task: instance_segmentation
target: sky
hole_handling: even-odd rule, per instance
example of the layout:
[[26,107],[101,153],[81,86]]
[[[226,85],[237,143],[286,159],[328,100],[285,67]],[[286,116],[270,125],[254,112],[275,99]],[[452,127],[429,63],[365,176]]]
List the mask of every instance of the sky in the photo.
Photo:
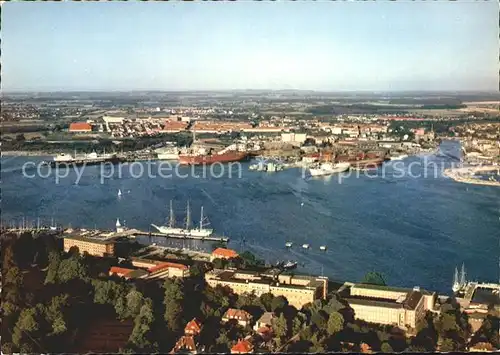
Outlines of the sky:
[[145,90],[181,90],[286,89],[332,91],[396,91],[419,90],[498,91],[499,73],[499,12],[497,1],[401,1],[347,2],[291,2],[287,1],[259,2],[241,0],[236,2],[23,2],[2,4],[2,42],[2,91]]

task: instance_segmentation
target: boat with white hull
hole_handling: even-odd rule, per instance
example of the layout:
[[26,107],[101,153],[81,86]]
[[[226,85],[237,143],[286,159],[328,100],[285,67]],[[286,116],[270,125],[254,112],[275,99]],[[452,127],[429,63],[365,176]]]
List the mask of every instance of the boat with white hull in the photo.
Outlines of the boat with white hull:
[[213,229],[204,227],[209,224],[203,214],[203,207],[201,207],[200,223],[198,227],[194,228],[191,227],[191,215],[189,201],[187,207],[186,223],[184,228],[180,228],[175,226],[176,222],[173,210],[172,201],[170,201],[170,213],[169,222],[168,226],[159,226],[152,224],[153,227],[157,229],[160,233],[164,234],[175,235],[181,235],[185,236],[198,237],[202,238],[211,236],[213,233]]
[[392,161],[397,161],[402,160],[408,157],[408,155],[404,154],[400,154],[402,155],[395,156],[391,156],[390,159]]
[[156,155],[157,153],[157,158],[160,160],[174,161],[179,159],[179,155],[180,153],[179,149],[178,149],[174,147],[168,147],[164,148],[160,148],[155,150]]
[[315,168],[310,168],[309,171],[312,177],[313,176],[321,176],[330,175],[347,171],[350,167],[350,163],[339,163],[335,164],[329,163],[322,163],[319,167]]

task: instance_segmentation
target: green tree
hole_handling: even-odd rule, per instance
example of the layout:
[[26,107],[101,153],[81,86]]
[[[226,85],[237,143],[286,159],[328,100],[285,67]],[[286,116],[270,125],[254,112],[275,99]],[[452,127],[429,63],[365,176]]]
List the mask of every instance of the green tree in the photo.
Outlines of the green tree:
[[1,346],[1,350],[2,354],[12,354],[14,353],[13,348],[14,350],[14,344],[11,342],[3,342]]
[[59,252],[57,251],[51,251],[48,256],[49,262],[47,269],[47,274],[45,280],[45,284],[55,283],[57,280],[57,276],[61,260],[61,256]]
[[279,317],[272,319],[272,328],[274,332],[275,336],[275,338],[279,338],[281,339],[285,338],[288,334],[288,326],[287,321],[283,314],[282,313]]
[[116,299],[114,306],[115,311],[119,319],[123,319],[127,318],[128,314],[127,304],[125,296],[121,296]]
[[129,339],[130,342],[134,344],[137,348],[142,349],[146,349],[152,346],[152,342],[151,325],[153,324],[154,318],[151,299],[147,298],[144,302],[140,308],[140,310],[134,321],[134,327]]
[[69,258],[61,261],[59,266],[57,275],[60,282],[64,283],[74,279],[79,279],[84,280],[88,277],[87,272],[85,265],[82,262],[79,256],[73,256]]
[[376,272],[368,272],[362,281],[362,283],[369,284],[377,285],[386,286],[386,283],[383,276],[380,273]]
[[332,312],[329,317],[327,325],[327,330],[330,335],[333,335],[343,330],[344,326],[344,319],[342,315],[340,313],[336,312]]
[[128,311],[130,316],[135,317],[138,315],[144,302],[143,294],[134,288],[129,291],[129,292],[126,296],[126,303]]
[[63,294],[61,295],[54,296],[48,306],[44,308],[45,313],[45,317],[47,321],[52,327],[52,334],[59,334],[64,333],[67,329],[66,322],[64,316],[64,308],[69,305],[69,294]]
[[215,269],[223,269],[225,268],[227,264],[227,260],[225,259],[223,259],[217,258],[212,261],[214,262],[212,262]]
[[339,298],[335,293],[328,302],[323,308],[324,311],[329,314],[333,312],[337,312],[347,307],[343,304]]
[[303,330],[306,326],[307,322],[307,317],[304,313],[300,312],[298,312],[295,316],[292,321],[292,332],[294,335],[298,333]]
[[456,343],[453,339],[449,338],[444,338],[442,341],[440,346],[439,347],[439,351],[444,352],[452,352],[458,350],[457,344]]
[[175,279],[176,280],[167,279],[164,284],[164,288],[165,292],[164,299],[165,311],[164,318],[169,328],[170,329],[175,332],[180,330],[182,326],[182,301],[184,297],[182,286],[179,280]]
[[12,335],[12,342],[18,347],[25,343],[26,339],[31,339],[32,335],[29,333],[34,333],[39,330],[39,325],[37,312],[36,308],[32,307],[30,308],[26,308],[22,310],[18,319],[14,327],[14,331]]
[[274,296],[273,294],[268,292],[261,295],[260,298],[261,303],[267,311],[272,311],[272,302],[274,298]]
[[392,347],[391,346],[388,342],[383,342],[381,345],[381,351],[384,353],[390,353],[394,352]]
[[321,311],[314,313],[311,318],[312,323],[319,329],[317,330],[325,330],[327,327],[327,316],[325,312]]
[[274,313],[275,312],[278,310],[282,309],[288,305],[288,300],[283,296],[276,296],[278,297],[274,297],[271,302],[271,309]]

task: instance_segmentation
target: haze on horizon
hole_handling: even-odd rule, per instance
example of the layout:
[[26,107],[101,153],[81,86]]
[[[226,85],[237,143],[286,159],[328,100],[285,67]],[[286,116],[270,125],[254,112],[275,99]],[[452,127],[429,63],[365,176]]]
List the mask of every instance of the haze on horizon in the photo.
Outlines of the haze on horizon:
[[157,3],[121,2],[97,3],[67,2],[35,2],[3,3],[2,8],[2,91],[10,91],[240,90],[245,89],[268,90],[367,91],[498,91],[498,46],[498,4],[494,2],[240,2]]

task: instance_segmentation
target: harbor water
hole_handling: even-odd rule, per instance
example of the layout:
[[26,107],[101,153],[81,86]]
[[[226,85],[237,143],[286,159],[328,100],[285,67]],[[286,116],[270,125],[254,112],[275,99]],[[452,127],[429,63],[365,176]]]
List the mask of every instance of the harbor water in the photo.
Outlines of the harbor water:
[[[388,284],[411,287],[416,285],[444,293],[450,293],[454,267],[464,262],[470,279],[493,282],[498,281],[498,266],[500,230],[500,188],[459,183],[442,175],[442,170],[456,161],[451,153],[460,151],[457,142],[443,142],[441,150],[450,154],[412,156],[402,160],[403,165],[415,163],[411,173],[422,177],[396,176],[393,162],[386,163],[383,170],[343,178],[340,184],[337,176],[318,178],[304,177],[301,169],[293,168],[274,173],[268,173],[248,170],[250,163],[242,163],[241,176],[203,177],[151,177],[146,174],[136,179],[131,171],[124,169],[122,175],[102,180],[103,172],[99,166],[86,167],[76,184],[77,173],[72,171],[57,183],[53,177],[23,177],[22,166],[27,161],[39,162],[45,158],[23,157],[3,157],[1,161],[2,183],[2,220],[19,222],[22,218],[35,220],[39,217],[47,223],[53,218],[59,224],[76,227],[112,229],[118,217],[127,227],[150,231],[150,224],[166,224],[169,211],[168,202],[172,199],[179,224],[185,217],[186,202],[190,200],[193,223],[197,223],[202,205],[216,233],[232,238],[229,247],[239,250],[249,250],[271,263],[281,260],[297,260],[301,271],[324,275],[336,280],[359,281],[369,270],[383,273]],[[210,250],[212,243],[196,241],[166,241],[162,239],[144,237],[143,242]],[[178,173],[190,174],[191,167],[182,167]],[[295,243],[289,250],[285,246],[286,241]],[[301,247],[304,243],[310,244],[308,251]],[[319,250],[321,245],[328,246],[326,251]],[[437,175],[432,174],[437,165]]]

